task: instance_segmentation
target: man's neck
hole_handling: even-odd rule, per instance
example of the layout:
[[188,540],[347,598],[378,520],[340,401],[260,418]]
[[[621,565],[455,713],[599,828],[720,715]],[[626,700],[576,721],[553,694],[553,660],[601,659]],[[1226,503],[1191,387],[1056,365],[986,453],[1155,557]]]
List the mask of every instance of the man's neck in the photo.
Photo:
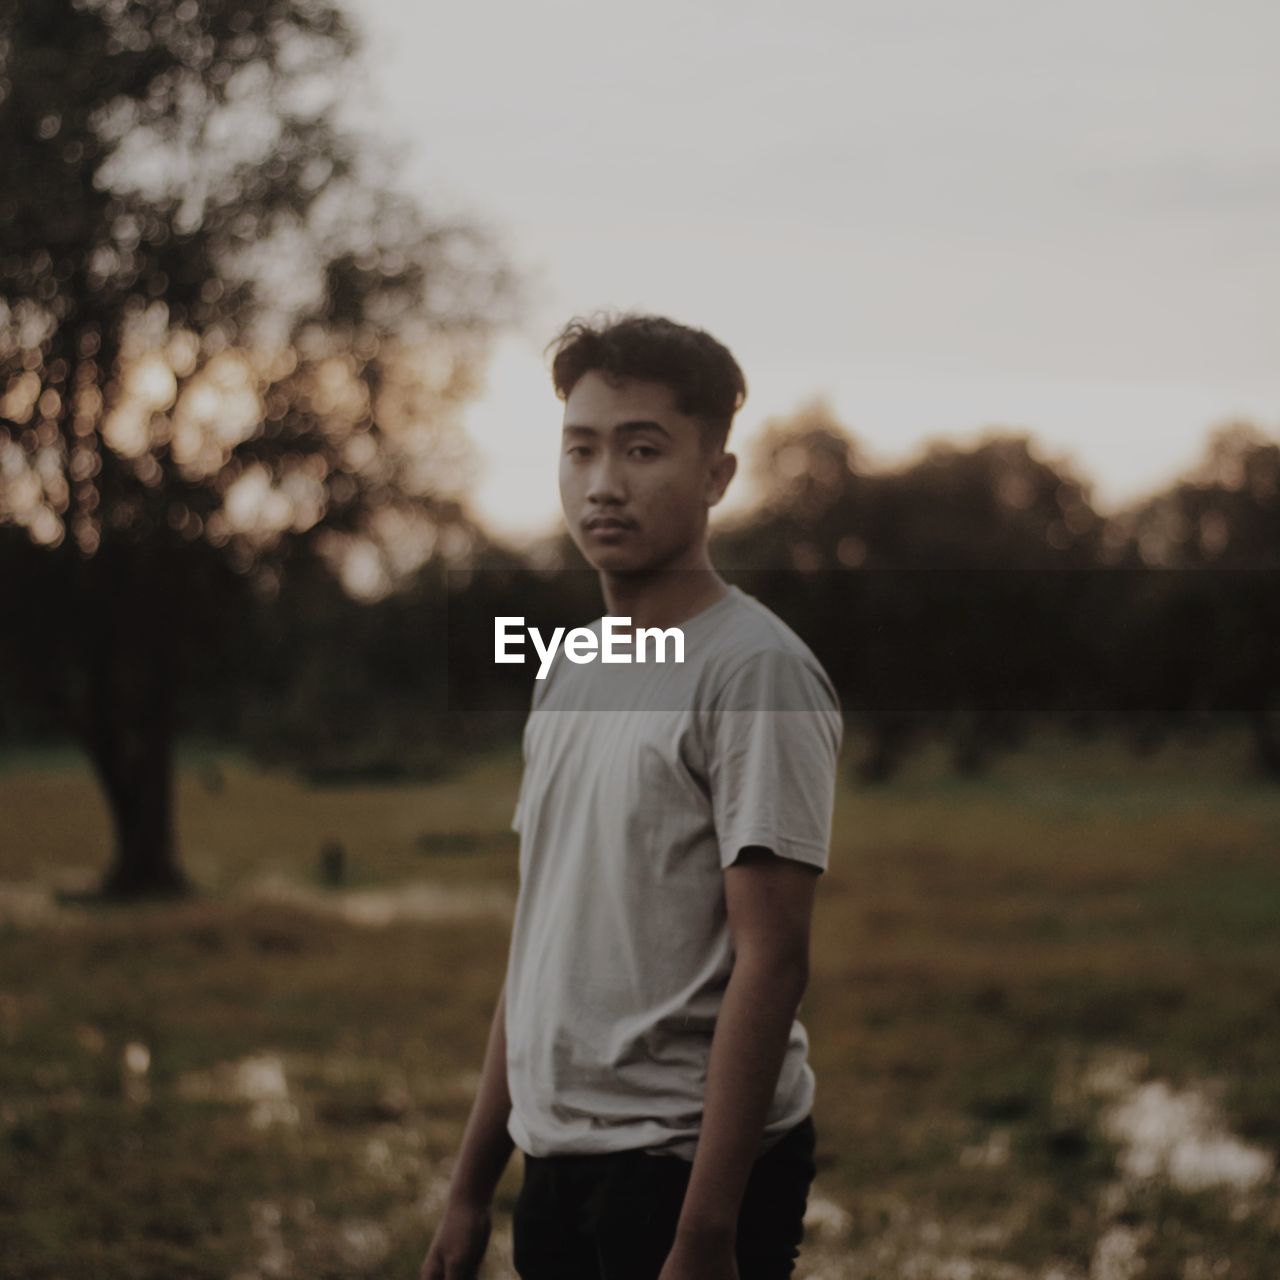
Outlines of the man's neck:
[[633,628],[667,628],[681,625],[725,597],[730,590],[705,555],[684,567],[669,567],[642,574],[612,574],[602,570],[600,579],[607,615],[631,617]]

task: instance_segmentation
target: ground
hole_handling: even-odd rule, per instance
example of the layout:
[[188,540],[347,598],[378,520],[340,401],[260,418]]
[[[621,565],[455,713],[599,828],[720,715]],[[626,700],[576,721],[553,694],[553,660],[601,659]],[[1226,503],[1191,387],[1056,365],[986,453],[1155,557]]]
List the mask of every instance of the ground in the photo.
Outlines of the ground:
[[[1250,778],[1242,738],[1180,744],[1138,759],[1114,741],[1075,742],[1044,735],[982,779],[954,780],[931,754],[890,786],[841,790],[830,870],[820,884],[811,983],[802,1008],[818,1083],[819,1170],[799,1277],[862,1280],[1272,1280],[1280,1271],[1280,858],[1280,790]],[[179,784],[183,861],[203,893],[188,903],[96,908],[58,894],[90,885],[106,865],[106,811],[82,762],[69,752],[5,759],[0,773],[0,1275],[25,1280],[415,1277],[474,1086],[504,956],[515,884],[515,843],[507,828],[518,780],[518,757],[499,753],[436,785],[312,789],[234,758],[188,750]],[[508,1211],[519,1180],[514,1162],[501,1187],[489,1278],[510,1277]],[[343,883],[327,883],[322,849],[342,844]]]

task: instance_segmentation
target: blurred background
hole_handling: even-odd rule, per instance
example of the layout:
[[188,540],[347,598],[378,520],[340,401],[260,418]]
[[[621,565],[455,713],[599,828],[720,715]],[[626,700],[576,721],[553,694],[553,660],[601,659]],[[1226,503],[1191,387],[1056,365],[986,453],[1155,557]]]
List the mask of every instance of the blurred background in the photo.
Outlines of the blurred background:
[[[709,328],[744,365],[751,393],[731,437],[744,467],[714,525],[714,560],[809,641],[840,689],[847,723],[830,871],[822,884],[805,1018],[818,1080],[819,1165],[800,1276],[975,1280],[1271,1279],[1280,1267],[1280,409],[1276,9],[1262,4],[1084,3],[1059,11],[1000,2],[603,7],[569,3],[456,12],[383,0],[4,0],[0,22],[0,1275],[16,1277],[413,1277],[438,1214],[502,976],[516,877],[513,808],[529,673],[490,663],[494,614],[563,626],[598,615],[601,598],[558,519],[555,473],[559,418],[543,348],[570,315],[638,308]],[[502,1184],[487,1276],[507,1278],[518,1159]]]

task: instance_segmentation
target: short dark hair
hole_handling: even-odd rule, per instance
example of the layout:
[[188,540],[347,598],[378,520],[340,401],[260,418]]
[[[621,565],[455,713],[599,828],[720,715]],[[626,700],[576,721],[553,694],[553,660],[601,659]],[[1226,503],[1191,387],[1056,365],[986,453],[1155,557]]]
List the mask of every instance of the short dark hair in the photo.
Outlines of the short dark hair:
[[610,383],[630,378],[660,382],[672,388],[679,411],[705,423],[704,442],[722,447],[735,415],[746,398],[746,377],[728,349],[704,330],[678,324],[662,316],[629,313],[597,318],[594,322],[575,316],[549,345],[556,349],[551,372],[558,397],[565,400],[584,373],[598,370]]

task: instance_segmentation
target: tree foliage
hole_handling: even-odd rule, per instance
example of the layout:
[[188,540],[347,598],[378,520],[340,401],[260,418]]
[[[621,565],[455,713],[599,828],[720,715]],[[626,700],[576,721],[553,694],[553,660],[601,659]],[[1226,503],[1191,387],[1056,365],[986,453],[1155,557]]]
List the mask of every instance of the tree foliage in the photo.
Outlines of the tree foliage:
[[294,565],[319,557],[338,568],[353,591],[375,597],[434,553],[448,553],[471,536],[462,497],[466,471],[454,410],[474,387],[489,331],[511,310],[512,280],[497,250],[477,227],[430,219],[390,181],[386,156],[339,125],[336,112],[359,41],[340,10],[324,0],[45,0],[33,6],[6,1],[0,15],[0,215],[0,551],[14,581],[39,582],[38,607],[20,608],[9,640],[27,680],[42,684],[84,739],[110,799],[119,837],[113,889],[182,887],[172,844],[170,755],[181,690],[213,674],[245,612],[249,586],[272,592]]
[[1034,720],[1052,717],[1083,729],[1118,720],[1150,746],[1174,725],[1243,716],[1252,727],[1263,770],[1280,777],[1280,612],[1275,571],[1280,546],[1280,446],[1242,424],[1217,431],[1195,471],[1128,511],[1107,519],[1093,507],[1089,485],[1064,462],[1046,459],[1026,434],[990,433],[970,446],[936,442],[902,467],[870,469],[860,446],[824,404],[816,402],[768,425],[752,462],[760,505],[717,536],[716,561],[742,569],[752,589],[798,627],[833,676],[869,746],[857,766],[865,778],[886,779],[923,734],[941,732],[950,740],[958,769],[980,769],[995,748],[1015,743]]

